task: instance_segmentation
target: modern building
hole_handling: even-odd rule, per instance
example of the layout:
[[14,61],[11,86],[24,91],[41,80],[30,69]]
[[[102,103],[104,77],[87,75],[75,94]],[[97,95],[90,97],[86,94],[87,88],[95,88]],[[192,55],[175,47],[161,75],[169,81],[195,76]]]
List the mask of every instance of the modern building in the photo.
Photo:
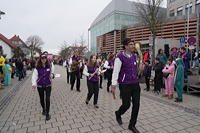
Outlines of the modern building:
[[[115,38],[118,36],[120,36],[120,31],[123,27],[136,24],[137,22],[138,24],[137,13],[136,3],[131,1],[125,0],[112,0],[97,17],[92,23],[89,29],[90,37],[90,51],[94,52],[92,53],[100,52],[100,47],[97,47],[97,37],[107,33],[114,37]],[[119,39],[114,41],[112,45],[112,49],[115,49],[115,45],[113,44],[120,43],[120,41]]]
[[8,59],[12,58],[14,54],[13,51],[16,47],[17,48],[18,47],[14,44],[8,39],[4,36],[5,35],[0,34],[0,47],[2,48],[4,56],[5,54],[7,59]]
[[[117,31],[117,35],[115,39],[113,33],[114,32],[107,33],[103,35],[97,37],[97,44],[99,48],[100,46],[101,52],[102,53],[113,53],[114,51],[113,46],[114,40],[117,40],[116,49],[117,52],[122,50],[123,49],[122,47],[121,40],[122,40],[126,37],[134,39],[136,41],[140,41],[142,44],[142,49],[151,49],[151,39],[151,33],[148,27],[146,26],[135,26],[133,25],[121,30]],[[161,47],[164,49],[168,49],[168,47],[173,46],[169,44],[171,42],[170,39],[174,40],[178,40],[178,42],[181,37],[187,38],[187,33],[189,37],[195,37],[196,39],[198,38],[198,34],[197,27],[198,26],[197,21],[198,23],[197,18],[192,18],[194,19],[190,19],[189,24],[187,20],[182,20],[167,22],[158,25],[159,29],[157,32],[157,38],[163,40],[161,39],[166,39],[166,40],[165,44],[157,44],[159,45],[163,45],[168,44],[170,45],[166,45],[166,47]],[[158,48],[160,48],[160,46],[155,46]],[[189,29],[188,32],[187,31],[187,29]]]
[[195,17],[200,13],[200,0],[167,0],[167,14],[168,18],[172,18],[171,19],[175,18],[179,18],[186,17],[186,19],[189,13],[190,18]]

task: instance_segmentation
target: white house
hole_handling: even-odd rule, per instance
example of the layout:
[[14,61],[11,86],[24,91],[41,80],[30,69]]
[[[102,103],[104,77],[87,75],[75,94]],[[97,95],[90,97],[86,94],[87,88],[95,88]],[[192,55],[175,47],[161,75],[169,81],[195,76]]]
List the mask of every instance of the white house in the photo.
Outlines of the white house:
[[11,41],[1,34],[0,35],[0,46],[2,47],[3,53],[4,54],[5,54],[7,59],[8,59],[12,58],[14,54],[13,53],[13,49],[17,48],[16,47],[16,45],[14,45]]

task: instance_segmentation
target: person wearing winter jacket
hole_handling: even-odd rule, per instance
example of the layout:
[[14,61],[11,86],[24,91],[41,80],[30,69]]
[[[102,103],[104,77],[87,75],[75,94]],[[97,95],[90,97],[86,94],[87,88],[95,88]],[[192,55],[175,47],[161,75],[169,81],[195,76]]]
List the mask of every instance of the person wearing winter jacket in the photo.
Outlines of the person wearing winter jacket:
[[146,86],[145,90],[148,91],[150,90],[150,82],[151,72],[152,66],[151,68],[150,62],[151,61],[147,60],[146,59],[145,64],[143,75],[145,76],[145,80]]

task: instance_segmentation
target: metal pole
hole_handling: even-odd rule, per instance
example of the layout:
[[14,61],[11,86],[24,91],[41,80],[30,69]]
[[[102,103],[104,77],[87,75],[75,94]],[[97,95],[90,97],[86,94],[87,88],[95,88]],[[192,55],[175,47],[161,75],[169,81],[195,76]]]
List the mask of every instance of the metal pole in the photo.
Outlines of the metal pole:
[[[189,23],[190,15],[189,17],[190,4],[190,0],[189,1],[188,5],[187,10],[188,8],[187,17],[187,40],[188,42],[189,34]],[[187,44],[188,46],[188,43]]]

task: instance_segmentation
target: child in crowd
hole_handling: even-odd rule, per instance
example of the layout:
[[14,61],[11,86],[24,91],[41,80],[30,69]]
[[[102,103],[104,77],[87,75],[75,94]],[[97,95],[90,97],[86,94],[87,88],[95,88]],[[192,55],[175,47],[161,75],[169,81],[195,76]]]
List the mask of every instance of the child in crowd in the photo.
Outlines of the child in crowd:
[[147,60],[146,59],[145,64],[143,75],[145,76],[145,80],[146,86],[145,90],[148,91],[150,90],[150,82],[151,72],[152,66],[151,68],[150,62],[151,61]]

